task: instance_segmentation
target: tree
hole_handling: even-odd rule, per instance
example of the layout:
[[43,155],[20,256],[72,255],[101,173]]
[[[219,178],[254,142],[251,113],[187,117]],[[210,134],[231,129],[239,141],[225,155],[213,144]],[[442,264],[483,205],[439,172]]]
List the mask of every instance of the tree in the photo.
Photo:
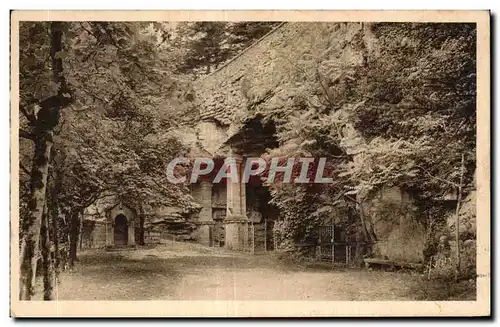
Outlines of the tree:
[[209,73],[213,67],[215,70],[219,64],[227,60],[230,55],[230,50],[225,43],[226,24],[223,22],[195,22],[191,23],[184,23],[179,26],[178,33],[182,33],[187,39],[188,46],[182,69],[185,72],[199,68],[205,69],[205,73]]
[[275,28],[280,25],[280,22],[251,22],[241,21],[239,22],[228,22],[227,24],[228,44],[230,45],[232,53],[236,54],[248,47],[252,44]]
[[[70,216],[70,265],[74,265],[83,210],[101,197],[115,196],[127,200],[128,205],[146,205],[155,201],[171,203],[186,198],[187,189],[180,184],[167,188],[163,182],[167,160],[186,151],[177,139],[170,131],[187,120],[192,120],[193,95],[189,84],[175,77],[168,71],[162,70],[163,63],[159,55],[156,39],[140,33],[135,25],[123,24],[81,23],[80,27],[85,33],[77,43],[75,59],[69,64],[73,69],[72,81],[77,85],[93,78],[99,79],[94,88],[81,87],[82,109],[67,115],[68,129],[61,139],[70,158],[68,176],[65,180],[65,198],[60,200],[66,215]],[[90,64],[86,58],[90,55],[94,59]],[[107,70],[100,70],[99,65],[107,66]],[[116,40],[106,39],[111,34]],[[97,71],[97,78],[91,75]]]
[[[190,205],[186,187],[182,185],[167,188],[162,182],[166,160],[186,150],[170,132],[180,124],[193,120],[193,95],[190,85],[163,69],[163,62],[158,53],[157,39],[144,30],[151,24],[90,22],[53,23],[21,23],[21,70],[20,87],[21,101],[20,110],[26,118],[21,122],[20,136],[34,143],[33,149],[26,143],[20,164],[24,172],[23,177],[32,187],[21,195],[21,299],[30,299],[33,294],[32,288],[38,259],[37,252],[41,240],[45,278],[50,281],[50,269],[45,269],[51,244],[46,238],[51,235],[56,248],[69,237],[70,264],[76,260],[77,243],[80,232],[80,219],[84,209],[98,199],[111,193],[123,197],[142,199],[168,199],[162,202],[179,202]],[[46,299],[50,299],[51,285],[46,283]],[[26,159],[33,155],[31,170]],[[58,253],[56,253],[56,275],[58,267]],[[71,104],[71,110],[60,110]],[[53,230],[48,232],[50,219]],[[65,223],[61,227],[60,216]]]
[[[65,23],[51,22],[49,26],[50,32],[50,47],[44,47],[50,51],[40,53],[50,58],[50,69],[53,77],[45,83],[45,91],[49,93],[49,97],[36,98],[36,93],[21,92],[20,110],[29,123],[30,131],[20,130],[20,136],[34,140],[34,153],[30,179],[31,185],[30,196],[28,202],[29,213],[21,225],[23,230],[21,244],[20,259],[21,263],[20,278],[20,300],[29,300],[33,293],[32,289],[37,263],[37,254],[39,247],[39,241],[46,196],[48,171],[53,138],[54,129],[58,124],[60,112],[72,102],[72,93],[63,74],[62,60],[60,54],[63,48],[63,35],[66,28]],[[43,32],[47,24],[35,24],[30,26],[22,26],[21,43],[30,42],[22,37],[32,37]],[[36,52],[28,45],[26,50],[21,56],[21,60],[36,61]],[[35,68],[46,68],[45,64]]]
[[270,31],[280,23],[275,22],[182,22],[177,27],[175,33],[177,37],[174,41],[176,46],[184,49],[182,64],[178,69],[181,73],[207,74],[216,69]]
[[[426,153],[418,157],[414,164],[419,171],[413,180],[405,183],[407,187],[419,189],[424,197],[435,197],[448,192],[451,184],[459,182],[461,155],[466,152],[467,183],[471,183],[475,162],[475,85],[475,39],[475,26],[470,24],[377,24],[372,28],[381,45],[382,53],[367,64],[364,71],[366,75],[364,82],[359,84],[359,91],[365,94],[365,102],[356,108],[351,118],[357,130],[367,139],[382,137],[389,140],[410,142],[416,144],[426,139],[429,144]],[[443,179],[452,182],[443,184]]]

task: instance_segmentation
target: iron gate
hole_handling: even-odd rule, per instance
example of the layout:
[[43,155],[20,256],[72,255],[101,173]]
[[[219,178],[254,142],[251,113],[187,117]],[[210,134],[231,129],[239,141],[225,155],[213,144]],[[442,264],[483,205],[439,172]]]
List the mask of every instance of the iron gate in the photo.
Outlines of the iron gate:
[[349,263],[350,257],[351,247],[346,241],[344,229],[334,225],[328,225],[324,226],[320,226],[318,231],[319,233],[319,241],[317,253],[318,257],[322,260],[326,260],[334,262]]

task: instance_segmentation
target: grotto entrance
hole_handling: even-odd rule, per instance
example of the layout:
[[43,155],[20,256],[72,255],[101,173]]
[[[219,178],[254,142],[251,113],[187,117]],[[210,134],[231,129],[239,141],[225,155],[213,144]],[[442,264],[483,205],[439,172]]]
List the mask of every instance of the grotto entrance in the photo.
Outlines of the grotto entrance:
[[[249,180],[241,183],[226,183],[225,188],[226,202],[223,209],[226,213],[223,221],[224,239],[224,246],[231,249],[255,252],[260,252],[273,249],[274,245],[272,232],[277,210],[270,203],[269,188],[264,186],[260,175],[251,175]],[[265,119],[261,114],[245,119],[238,132],[224,142],[224,146],[227,151],[227,158],[233,159],[237,165],[237,172],[242,172],[243,166],[248,158],[258,158],[272,149],[277,148],[279,144],[276,134],[275,122],[269,119]]]
[[271,203],[271,195],[268,186],[265,186],[260,183],[254,182],[246,185],[246,214],[248,219],[249,229],[249,245],[252,252],[263,252],[275,249],[274,235],[273,230],[275,222],[278,218],[279,213],[278,208]]
[[124,214],[120,214],[115,217],[114,236],[114,242],[115,246],[124,246],[128,244],[128,228],[127,219]]

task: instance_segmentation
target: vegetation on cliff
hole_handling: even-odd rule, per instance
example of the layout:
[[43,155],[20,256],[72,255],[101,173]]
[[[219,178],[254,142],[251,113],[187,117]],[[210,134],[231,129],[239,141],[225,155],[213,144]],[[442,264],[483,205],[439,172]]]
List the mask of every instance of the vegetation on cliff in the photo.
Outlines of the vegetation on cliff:
[[[280,90],[280,98],[287,100],[269,111],[265,105],[249,106],[254,109],[249,115],[259,114],[276,123],[280,147],[271,151],[272,155],[291,156],[299,155],[326,156],[333,164],[335,182],[320,188],[307,185],[274,186],[273,201],[282,211],[281,232],[289,237],[288,244],[302,243],[316,239],[313,227],[340,208],[356,213],[364,238],[376,242],[376,235],[366,228],[363,205],[381,187],[396,186],[410,193],[417,199],[423,224],[442,219],[444,215],[435,212],[437,201],[452,192],[456,195],[460,182],[462,197],[475,188],[473,177],[475,173],[476,87],[476,37],[474,24],[434,24],[383,23],[367,24],[356,32],[349,44],[359,60],[341,60],[339,50],[333,47],[321,54],[313,54],[296,63],[295,79]],[[460,180],[462,157],[464,157],[464,178]]]

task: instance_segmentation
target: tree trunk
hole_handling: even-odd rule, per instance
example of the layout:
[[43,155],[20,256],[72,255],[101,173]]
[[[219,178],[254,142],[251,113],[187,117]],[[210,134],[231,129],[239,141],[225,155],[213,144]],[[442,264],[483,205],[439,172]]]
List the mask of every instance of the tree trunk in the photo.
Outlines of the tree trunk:
[[460,272],[460,260],[461,262],[460,253],[460,208],[462,188],[464,172],[464,154],[462,154],[461,162],[460,175],[460,179],[457,190],[457,203],[456,207],[455,226],[456,249],[456,270],[455,279],[458,280]]
[[47,131],[44,133],[39,133],[35,141],[35,150],[31,176],[31,194],[28,204],[30,212],[29,216],[23,220],[21,228],[23,229],[20,254],[20,300],[30,300],[33,294],[33,281],[35,276],[37,264],[37,255],[39,251],[40,230],[42,223],[42,219],[46,198],[46,190],[50,153],[52,146],[52,131]]
[[43,274],[44,296],[44,300],[53,300],[53,282],[54,278],[53,273],[51,255],[50,256],[51,249],[51,245],[49,231],[49,216],[47,210],[47,205],[44,205],[44,211],[42,216],[41,237],[41,250],[42,256]]
[[145,245],[144,236],[144,225],[145,221],[144,216],[142,213],[139,217],[139,225],[140,223],[139,230],[139,240],[138,240],[140,245]]
[[361,225],[362,229],[363,235],[366,241],[371,242],[371,237],[368,231],[365,218],[363,206],[361,201],[358,204],[359,208]]
[[79,247],[80,251],[82,250],[83,242],[83,216],[80,220],[79,231]]
[[80,225],[79,212],[74,212],[76,213],[72,213],[71,217],[70,226],[70,236],[69,234],[70,239],[69,260],[69,264],[70,268],[74,268],[74,264],[77,260],[77,250],[78,246],[79,230]]
[[50,211],[50,215],[52,219],[52,232],[54,248],[54,273],[57,280],[59,277],[60,267],[61,257],[60,259],[59,240],[59,226],[58,218],[59,220],[58,214],[57,193],[60,187],[59,175],[55,175],[55,184],[52,189],[50,193],[50,200],[49,205]]
[[69,105],[72,101],[71,93],[66,83],[63,73],[62,59],[57,55],[62,49],[63,22],[51,22],[50,26],[51,32],[51,47],[50,54],[52,61],[53,82],[59,85],[58,94],[39,102],[40,109],[34,117],[35,121],[34,141],[35,145],[31,175],[31,193],[28,203],[29,215],[23,219],[21,226],[22,232],[20,255],[20,300],[30,300],[32,296],[37,263],[37,255],[39,251],[40,231],[42,223],[42,217],[46,200],[47,183],[51,149],[53,144],[53,131],[59,120],[59,113],[62,107]]
[[61,257],[60,259],[59,240],[60,233],[59,228],[59,213],[58,196],[61,191],[61,184],[62,182],[60,168],[59,157],[56,150],[56,145],[52,148],[51,161],[51,174],[47,177],[49,178],[48,185],[49,191],[47,194],[47,212],[49,219],[49,235],[53,246],[52,257],[52,266],[55,283],[59,280],[59,272]]
[[[350,196],[346,195],[345,196],[346,198],[351,201],[355,203],[356,208],[359,210],[359,214],[360,218],[362,232],[364,237],[364,240],[370,242],[372,241],[372,238],[368,230],[366,222],[366,219],[363,206],[363,199],[359,200]],[[358,195],[357,198],[361,198]]]

